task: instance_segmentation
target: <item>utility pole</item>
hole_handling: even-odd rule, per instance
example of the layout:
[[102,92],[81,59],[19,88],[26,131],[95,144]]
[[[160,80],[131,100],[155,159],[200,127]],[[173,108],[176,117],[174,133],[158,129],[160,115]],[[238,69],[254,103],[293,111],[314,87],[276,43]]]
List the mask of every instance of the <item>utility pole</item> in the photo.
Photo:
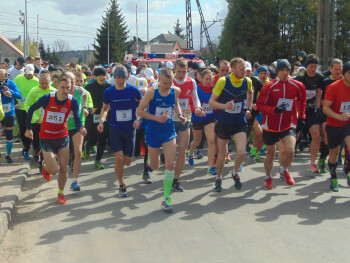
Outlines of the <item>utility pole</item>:
[[109,18],[110,14],[107,14],[108,18],[108,67],[110,64],[110,16]]
[[138,12],[137,7],[137,3],[136,5],[136,51],[137,55],[139,51],[138,38],[138,15],[137,10]]
[[20,10],[19,11],[20,18],[19,19],[20,22],[23,26],[23,52],[25,57],[27,56],[26,49],[26,44],[25,46],[26,39],[26,35],[25,22],[24,13]]
[[186,33],[187,49],[192,50],[193,50],[193,40],[192,25],[191,8],[191,2],[190,0],[186,0]]
[[37,14],[37,45],[36,43],[37,51],[37,56],[40,56],[39,49],[39,14]]
[[150,51],[149,46],[149,19],[148,14],[149,16],[148,5],[148,0],[147,1],[147,49],[149,49],[149,51],[147,50],[148,53]]
[[26,43],[25,41],[26,47],[27,56],[29,56],[29,39],[28,28],[27,15],[28,17],[27,8],[27,0],[25,0],[25,23],[26,39]]
[[[202,26],[203,22],[201,17],[200,33],[200,51],[203,47],[203,31],[204,33],[203,24]],[[213,19],[213,21],[206,21],[204,22],[213,23],[211,24],[206,28],[208,29],[213,25],[216,23],[220,22],[221,24],[222,20],[223,19],[218,19],[219,13],[218,11],[217,14],[216,19]]]

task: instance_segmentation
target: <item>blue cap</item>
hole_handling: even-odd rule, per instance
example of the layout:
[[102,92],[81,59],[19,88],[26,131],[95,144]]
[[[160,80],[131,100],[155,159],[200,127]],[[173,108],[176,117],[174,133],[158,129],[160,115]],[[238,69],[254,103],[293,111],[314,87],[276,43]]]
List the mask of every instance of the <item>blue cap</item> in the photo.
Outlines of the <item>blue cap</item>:
[[263,66],[261,66],[257,69],[257,73],[264,72],[268,72],[269,71],[267,66],[261,65]]
[[276,73],[278,74],[279,71],[284,68],[289,68],[287,69],[291,70],[291,66],[288,60],[286,59],[279,59],[277,62]]

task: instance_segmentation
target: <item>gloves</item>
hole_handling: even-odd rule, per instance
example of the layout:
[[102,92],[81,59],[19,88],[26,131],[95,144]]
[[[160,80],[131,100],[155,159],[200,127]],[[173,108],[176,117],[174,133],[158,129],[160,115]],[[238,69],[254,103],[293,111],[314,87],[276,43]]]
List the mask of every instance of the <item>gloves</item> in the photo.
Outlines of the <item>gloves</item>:
[[286,111],[286,106],[284,104],[280,104],[282,105],[277,106],[274,111],[276,114],[282,113]]
[[306,122],[305,119],[298,119],[296,131],[297,133],[303,130],[305,126]]

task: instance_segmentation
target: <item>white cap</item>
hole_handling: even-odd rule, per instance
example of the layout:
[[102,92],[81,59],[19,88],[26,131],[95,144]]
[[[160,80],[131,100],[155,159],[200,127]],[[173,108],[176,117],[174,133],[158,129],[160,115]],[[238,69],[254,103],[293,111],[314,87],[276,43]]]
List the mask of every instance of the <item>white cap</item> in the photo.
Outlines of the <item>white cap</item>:
[[28,64],[25,66],[25,70],[24,70],[26,74],[31,75],[35,74],[34,73],[34,69],[35,71],[34,66],[33,64]]
[[132,65],[131,68],[132,73],[134,73],[135,74],[137,69],[136,66]]
[[165,65],[166,68],[173,69],[174,67],[173,63],[171,61],[167,61]]
[[246,70],[248,70],[252,71],[252,67],[250,62],[246,61],[245,60]]
[[154,73],[152,69],[150,68],[146,68],[144,72],[145,75],[147,80],[151,80],[154,79]]
[[145,76],[145,71],[143,70],[141,70],[138,76],[140,78],[146,77]]

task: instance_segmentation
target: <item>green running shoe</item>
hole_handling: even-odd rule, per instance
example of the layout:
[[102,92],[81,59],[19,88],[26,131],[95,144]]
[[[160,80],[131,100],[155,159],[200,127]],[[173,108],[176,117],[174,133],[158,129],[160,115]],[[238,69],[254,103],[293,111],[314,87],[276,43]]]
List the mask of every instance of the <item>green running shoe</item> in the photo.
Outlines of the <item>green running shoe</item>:
[[82,153],[82,159],[89,159],[90,158],[90,154],[88,150],[87,151],[86,143],[88,142],[85,142]]
[[326,164],[326,159],[320,158],[317,165],[319,168],[320,173],[327,173]]
[[336,177],[335,179],[331,179],[331,182],[329,190],[331,191],[338,192],[339,190],[338,184],[338,180]]
[[347,179],[347,183],[350,188],[350,172],[347,172],[343,171],[343,174],[346,179]]
[[104,169],[104,165],[100,162],[102,161],[95,161],[94,164],[95,168],[101,170],[99,169]]

